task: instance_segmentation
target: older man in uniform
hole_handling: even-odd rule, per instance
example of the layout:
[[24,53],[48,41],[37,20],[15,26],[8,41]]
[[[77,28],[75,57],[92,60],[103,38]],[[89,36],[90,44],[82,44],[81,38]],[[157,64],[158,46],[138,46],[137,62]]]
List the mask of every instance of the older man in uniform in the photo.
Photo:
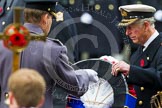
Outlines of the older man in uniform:
[[152,96],[157,93],[158,90],[161,89],[162,85],[161,79],[162,71],[162,57],[161,52],[162,54],[162,48],[161,44],[162,40],[162,37],[155,28],[154,23],[155,21],[153,16],[156,9],[153,7],[146,5],[138,4],[134,4],[136,5],[130,5],[120,6],[119,9],[123,18],[121,22],[120,21],[119,26],[125,26],[126,28],[126,35],[128,35],[133,42],[133,43],[138,44],[140,45],[136,52],[132,55],[130,62],[130,64],[125,63],[127,62],[121,61],[117,62],[112,65],[112,74],[116,76],[119,72],[121,72],[125,75],[127,76],[127,82],[134,85],[135,90],[137,95],[137,99],[136,108],[151,108],[150,101]]
[[[57,84],[65,90],[72,94],[77,95],[75,96],[80,96],[84,94],[88,88],[89,82],[90,81],[96,82],[98,80],[97,73],[94,71],[89,69],[73,71],[75,70],[68,64],[67,50],[65,46],[61,44],[61,42],[47,38],[46,42],[30,42],[29,46],[26,49],[21,55],[21,67],[35,69],[43,75],[46,81],[47,88],[46,89],[45,102],[43,106],[43,108],[53,108],[52,99],[52,89],[55,84]],[[25,18],[25,22],[24,26],[29,30],[31,34],[39,35],[44,34],[48,34],[49,31],[52,23],[52,19],[54,11],[56,0],[25,0],[26,3],[24,13]],[[3,89],[6,89],[5,85],[7,85],[7,81],[8,77],[4,78],[6,79],[2,79],[2,84],[4,85]],[[5,108],[4,103],[3,105],[4,98],[1,103],[2,103],[1,108]],[[10,70],[9,73],[3,73],[6,74],[10,74],[11,72]],[[4,74],[0,76],[3,78]],[[3,91],[6,92],[8,91]]]

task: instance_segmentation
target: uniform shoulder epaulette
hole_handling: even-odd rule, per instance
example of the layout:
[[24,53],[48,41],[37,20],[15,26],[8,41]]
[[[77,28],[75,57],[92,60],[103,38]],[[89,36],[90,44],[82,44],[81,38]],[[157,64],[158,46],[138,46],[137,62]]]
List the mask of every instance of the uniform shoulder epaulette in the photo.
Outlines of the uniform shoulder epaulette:
[[60,40],[51,38],[48,37],[47,39],[52,41],[62,46],[63,46],[63,44]]

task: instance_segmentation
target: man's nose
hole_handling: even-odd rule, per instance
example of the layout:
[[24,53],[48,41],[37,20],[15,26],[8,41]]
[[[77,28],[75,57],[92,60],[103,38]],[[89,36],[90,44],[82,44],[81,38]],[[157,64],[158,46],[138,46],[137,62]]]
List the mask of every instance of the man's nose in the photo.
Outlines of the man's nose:
[[126,34],[127,36],[130,35],[130,29],[129,31],[126,27]]

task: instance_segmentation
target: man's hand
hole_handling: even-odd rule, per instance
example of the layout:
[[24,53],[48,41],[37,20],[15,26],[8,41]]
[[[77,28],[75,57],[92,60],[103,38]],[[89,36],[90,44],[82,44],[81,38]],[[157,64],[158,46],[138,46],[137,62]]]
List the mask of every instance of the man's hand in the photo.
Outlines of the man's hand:
[[111,64],[112,64],[112,70],[111,74],[114,76],[117,76],[118,72],[120,72],[124,74],[126,77],[129,73],[130,67],[130,65],[123,61],[120,61],[111,56],[104,56],[100,57],[100,59],[108,62]]
[[87,73],[90,81],[94,82],[95,84],[99,79],[97,75],[99,74],[97,72],[91,69],[84,69]]
[[130,67],[130,65],[123,61],[118,61],[120,62],[114,63],[112,65],[112,70],[111,74],[115,76],[117,76],[119,72],[123,73],[126,77],[129,73]]

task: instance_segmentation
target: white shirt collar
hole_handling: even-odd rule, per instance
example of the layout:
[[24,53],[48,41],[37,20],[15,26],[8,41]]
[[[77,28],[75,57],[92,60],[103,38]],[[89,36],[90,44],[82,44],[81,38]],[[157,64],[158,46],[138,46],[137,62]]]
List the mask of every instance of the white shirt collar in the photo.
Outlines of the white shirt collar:
[[159,34],[157,30],[156,30],[149,39],[145,42],[143,51],[147,50],[146,49],[149,45]]

